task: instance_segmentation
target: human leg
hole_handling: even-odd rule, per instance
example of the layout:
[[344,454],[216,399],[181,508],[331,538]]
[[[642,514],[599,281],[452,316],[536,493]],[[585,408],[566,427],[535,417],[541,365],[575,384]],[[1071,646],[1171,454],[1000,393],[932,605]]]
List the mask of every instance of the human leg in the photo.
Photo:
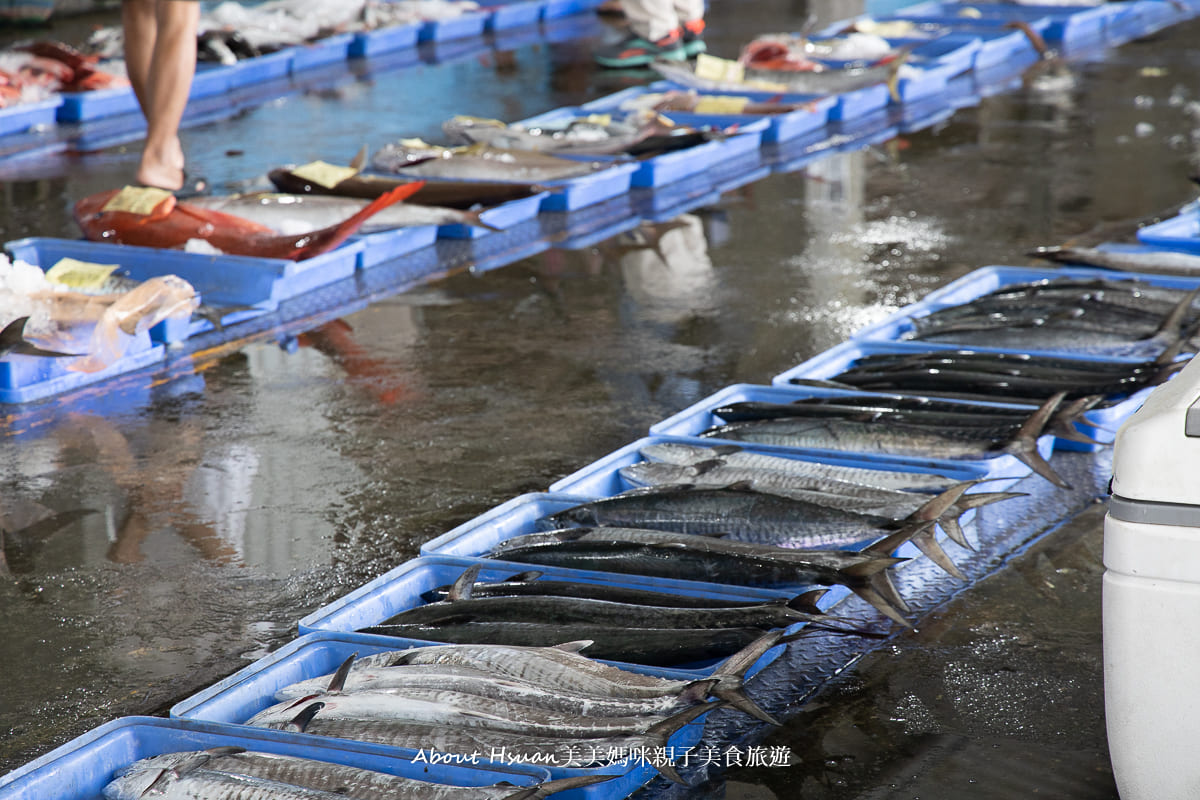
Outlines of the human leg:
[[645,66],[657,59],[680,60],[684,58],[678,19],[673,8],[672,0],[623,0],[624,9],[629,23],[630,33],[617,43],[596,50],[595,59],[600,65],[610,67],[636,67]]
[[126,55],[130,68],[130,78],[147,122],[147,135],[136,177],[139,183],[171,190],[180,189],[184,183],[184,153],[177,133],[187,102],[196,63],[196,36],[199,19],[199,4],[188,0],[123,0],[123,16],[126,26]]

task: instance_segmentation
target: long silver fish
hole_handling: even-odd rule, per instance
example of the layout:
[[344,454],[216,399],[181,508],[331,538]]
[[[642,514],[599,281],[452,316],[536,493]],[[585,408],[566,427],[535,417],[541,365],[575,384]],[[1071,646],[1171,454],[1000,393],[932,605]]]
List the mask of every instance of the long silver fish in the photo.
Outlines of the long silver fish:
[[[368,204],[368,200],[330,195],[261,193],[197,197],[189,202],[202,207],[220,211],[248,219],[287,234],[300,234],[328,227],[358,212]],[[368,233],[399,228],[432,225],[461,224],[496,229],[480,219],[479,212],[402,202],[393,205],[374,215],[360,228],[360,232]]]
[[373,156],[371,164],[375,170],[420,178],[490,181],[543,182],[582,176],[610,167],[612,162],[595,162],[560,158],[549,154],[502,149],[479,144],[458,148],[437,147],[420,142],[401,142],[388,144]]
[[1126,272],[1139,272],[1191,276],[1200,275],[1200,255],[1171,251],[1140,250],[1136,251],[1114,251],[1078,246],[1042,247],[1031,251],[1028,255],[1066,264],[1079,264]]
[[[173,780],[170,776],[202,770],[200,777],[205,773],[218,772],[264,781],[271,781],[357,800],[535,800],[566,789],[577,788],[606,780],[612,776],[583,776],[522,787],[505,783],[488,786],[454,786],[305,758],[250,750],[232,745],[200,751],[172,753],[140,760],[121,771],[117,779],[104,796],[110,800],[133,800],[153,796]],[[195,798],[210,797],[199,793],[209,788],[204,781],[194,779],[189,787]],[[212,781],[212,791],[218,792],[227,787],[225,781]],[[242,784],[234,782],[232,789],[242,788]],[[144,794],[153,785],[154,795]]]
[[464,144],[480,143],[503,149],[552,153],[571,153],[585,155],[605,155],[625,152],[628,148],[650,136],[665,131],[665,126],[655,120],[641,124],[590,115],[582,117],[573,117],[560,123],[535,125],[507,124],[500,121],[463,116],[457,116],[443,123],[442,130],[452,142]]
[[647,460],[685,466],[719,461],[727,466],[774,472],[785,475],[819,477],[867,486],[906,491],[941,492],[953,485],[956,481],[933,473],[909,472],[847,466],[768,455],[733,445],[706,447],[674,442],[656,442],[639,449],[639,453]]

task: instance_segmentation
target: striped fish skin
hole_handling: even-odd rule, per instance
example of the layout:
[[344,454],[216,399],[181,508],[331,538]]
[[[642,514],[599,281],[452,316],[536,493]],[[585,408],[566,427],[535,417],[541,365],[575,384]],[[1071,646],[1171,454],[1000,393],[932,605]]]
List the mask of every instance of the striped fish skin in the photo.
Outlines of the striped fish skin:
[[[359,719],[400,719],[431,724],[461,727],[483,727],[488,726],[505,727],[508,721],[497,715],[452,706],[444,703],[413,700],[385,692],[372,692],[338,693],[319,694],[318,699],[325,704],[325,717],[335,715]],[[275,704],[247,719],[248,725],[267,726],[290,723],[298,711],[302,700]]]
[[276,781],[199,768],[178,774],[160,769],[132,772],[117,778],[104,788],[105,800],[147,800],[152,797],[167,800],[346,800],[346,794],[310,789]]
[[686,466],[704,462],[719,461],[728,466],[768,471],[791,475],[821,477],[875,487],[907,491],[940,492],[952,485],[955,481],[934,474],[885,470],[836,465],[768,455],[733,446],[704,447],[677,443],[662,442],[649,445],[640,449],[640,454],[648,460]]
[[[359,666],[357,660],[348,675],[342,691],[391,691],[402,695],[411,691],[422,692],[432,689],[458,691],[483,697],[541,707],[549,711],[606,717],[671,714],[693,703],[685,696],[665,696],[637,700],[605,697],[562,691],[548,692],[545,688],[515,680],[499,678],[481,671],[449,665],[411,665],[392,667]],[[333,675],[328,675],[292,684],[276,692],[275,700],[293,700],[325,692]]]

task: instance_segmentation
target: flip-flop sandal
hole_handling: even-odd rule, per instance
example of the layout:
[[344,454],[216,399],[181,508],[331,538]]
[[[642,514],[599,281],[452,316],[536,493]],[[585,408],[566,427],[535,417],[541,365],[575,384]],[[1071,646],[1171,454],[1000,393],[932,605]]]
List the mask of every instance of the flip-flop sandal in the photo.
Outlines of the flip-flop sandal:
[[204,196],[211,193],[211,186],[207,178],[201,177],[191,177],[185,169],[183,177],[185,182],[180,189],[173,192],[176,198],[180,200],[184,200],[195,197]]

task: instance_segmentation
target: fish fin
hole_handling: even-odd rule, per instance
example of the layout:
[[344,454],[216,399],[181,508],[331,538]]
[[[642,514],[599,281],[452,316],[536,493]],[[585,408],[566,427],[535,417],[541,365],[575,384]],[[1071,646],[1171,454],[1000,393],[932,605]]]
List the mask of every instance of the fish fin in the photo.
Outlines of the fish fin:
[[966,578],[951,560],[938,542],[933,529],[928,529],[913,537],[913,544],[931,560],[947,573],[960,580],[965,580]]
[[811,379],[807,378],[793,377],[788,380],[789,385],[795,385],[812,387],[817,388],[831,388],[843,390],[853,390],[858,391],[859,387],[846,383],[824,379]]
[[571,653],[580,653],[589,646],[594,645],[594,640],[585,639],[567,642],[552,646],[556,649]]
[[0,333],[0,355],[11,353],[16,354],[55,358],[64,357],[78,357],[82,354],[66,353],[44,349],[30,342],[24,338],[24,329],[30,317],[26,316],[17,319],[6,325]]
[[974,549],[967,540],[964,532],[958,518],[957,513],[964,513],[960,511],[956,513],[948,513],[938,520],[938,524],[950,539],[960,546],[970,550]]
[[307,706],[291,720],[286,725],[284,730],[303,733],[312,720],[326,705],[322,702],[314,702]]
[[[689,465],[689,469],[693,470],[693,475],[699,476],[718,468],[725,466],[725,462],[720,459],[710,459]],[[740,483],[748,483],[744,481]]]
[[[669,717],[649,728],[646,733],[646,737],[657,744],[658,748],[665,749],[670,736],[687,724],[710,711],[723,707],[727,704],[719,701],[693,706]],[[653,766],[662,776],[678,784],[687,785],[671,763],[658,763],[659,759],[654,759]]]
[[1061,488],[1071,488],[1070,484],[1062,478],[1040,454],[1037,450],[1037,441],[1065,396],[1065,392],[1058,392],[1049,398],[1023,423],[1003,450],[1019,459],[1035,472]]
[[824,613],[818,606],[819,600],[830,590],[826,589],[815,589],[798,595],[787,602],[787,606],[792,609],[812,614],[820,614]]
[[357,658],[357,652],[353,653],[343,661],[335,673],[326,689],[326,693],[340,692],[344,690],[346,680],[354,662]]
[[903,617],[898,610],[894,608],[872,587],[868,585],[853,585],[849,587],[855,594],[892,620],[906,627],[912,627],[910,622]]
[[1182,298],[1171,311],[1164,318],[1154,335],[1147,338],[1154,338],[1154,336],[1164,336],[1172,343],[1183,336],[1182,327],[1185,320],[1200,293],[1200,287],[1197,287]]
[[484,228],[490,231],[497,232],[503,230],[481,219],[480,214],[488,209],[480,209],[478,210],[465,210],[461,212],[465,218],[467,224]]
[[747,645],[731,656],[712,673],[712,677],[718,679],[717,684],[710,690],[710,694],[731,706],[755,718],[773,725],[780,725],[778,721],[755,703],[744,691],[743,679],[746,672],[768,651],[780,643],[783,631],[777,630],[767,633]]
[[460,600],[467,600],[471,598],[472,594],[472,586],[477,580],[480,572],[482,568],[482,564],[474,564],[466,569],[454,582],[448,591],[447,600],[451,601]]
[[368,145],[364,144],[349,164],[350,168],[360,172],[365,168],[369,152]]
[[735,445],[716,445],[710,448],[717,456],[723,457],[735,454],[744,450],[743,447]]
[[391,205],[404,200],[418,191],[425,185],[425,181],[415,181],[385,192],[348,218],[337,224],[296,238],[295,245],[288,254],[280,256],[292,260],[302,260],[332,250],[356,232],[367,219]]
[[702,702],[708,697],[714,687],[719,684],[720,679],[716,677],[711,677],[690,682],[678,695],[679,699],[690,705]]
[[981,507],[1005,500],[1012,499],[1019,497],[1027,496],[1027,493],[1019,492],[981,492],[965,495],[955,504],[962,509],[969,509]]
[[[903,544],[910,540],[925,529],[934,527],[935,520],[918,520],[910,523],[886,537],[875,542],[863,549],[863,553],[881,556],[888,556]],[[878,569],[871,569],[864,572],[850,572],[864,577],[879,571]],[[846,569],[853,570],[861,564]],[[902,561],[906,559],[898,559]]]
[[950,511],[968,489],[976,485],[978,481],[971,480],[958,483],[945,490],[922,505],[905,519],[905,523],[912,523],[927,522],[939,519]]
[[214,758],[240,754],[248,751],[246,747],[234,745],[226,745],[208,748],[204,751]]
[[512,575],[504,579],[504,583],[518,583],[531,582],[542,576],[544,572],[536,570],[531,570]]

